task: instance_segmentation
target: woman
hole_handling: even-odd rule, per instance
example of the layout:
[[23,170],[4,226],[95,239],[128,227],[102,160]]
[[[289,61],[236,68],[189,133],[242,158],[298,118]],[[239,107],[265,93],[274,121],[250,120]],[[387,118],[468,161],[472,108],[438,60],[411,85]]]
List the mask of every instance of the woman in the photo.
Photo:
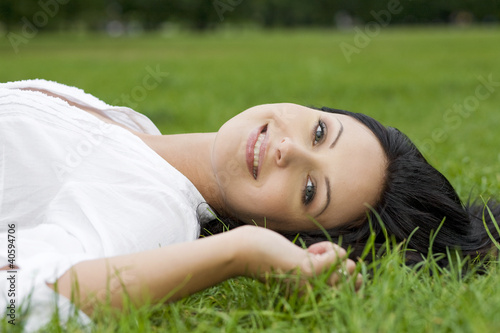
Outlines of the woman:
[[[367,116],[331,109],[317,110],[292,104],[261,105],[244,111],[224,124],[217,133],[162,135],[147,118],[127,108],[114,108],[77,89],[46,81],[37,80],[0,84],[0,113],[3,195],[0,201],[1,238],[16,232],[19,251],[16,263],[24,279],[18,283],[23,298],[31,289],[33,306],[28,326],[45,322],[55,294],[61,316],[71,313],[71,298],[79,307],[82,320],[92,313],[96,301],[109,299],[116,308],[122,305],[124,288],[134,302],[174,300],[235,276],[262,278],[272,271],[293,272],[309,277],[339,263],[344,268],[334,271],[329,282],[335,286],[342,274],[354,274],[354,260],[367,239],[370,227],[367,221],[377,212],[391,234],[403,242],[418,225],[418,229],[409,242],[409,247],[418,251],[408,259],[415,261],[428,252],[430,231],[437,228],[445,216],[445,222],[433,245],[436,252],[449,247],[460,247],[465,254],[486,255],[492,247],[477,212],[462,206],[454,190],[445,178],[428,164],[406,137],[395,129],[386,128]],[[343,246],[352,245],[355,249],[352,259],[347,259],[345,250],[325,240],[324,228],[335,240],[342,234]],[[310,246],[303,250],[278,233],[292,239],[298,234]],[[226,224],[243,227],[219,233]],[[373,223],[379,242],[383,241],[378,223]],[[197,239],[201,225],[202,233],[218,235]],[[225,223],[221,223],[211,214],[213,210]],[[352,276],[358,285],[361,277]]]

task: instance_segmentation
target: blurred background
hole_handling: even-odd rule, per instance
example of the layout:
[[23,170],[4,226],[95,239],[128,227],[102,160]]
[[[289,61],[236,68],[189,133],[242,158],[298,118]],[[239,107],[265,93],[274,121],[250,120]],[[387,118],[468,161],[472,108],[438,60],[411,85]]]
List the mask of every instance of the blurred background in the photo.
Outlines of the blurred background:
[[335,1],[263,0],[106,0],[0,0],[0,82],[40,77],[79,87],[110,104],[128,106],[150,117],[163,133],[215,131],[230,117],[256,104],[279,102],[290,102],[306,105],[335,107],[369,114],[385,124],[399,128],[413,139],[428,159],[448,176],[465,199],[473,191],[487,196],[500,193],[500,109],[500,0],[339,0]]
[[22,16],[31,17],[45,5],[49,12],[58,6],[57,13],[40,29],[47,30],[104,30],[113,35],[172,28],[179,27],[202,31],[218,28],[222,20],[227,24],[243,24],[262,27],[332,27],[345,28],[357,23],[373,20],[371,10],[387,8],[391,3],[401,5],[401,11],[387,23],[392,24],[455,24],[464,25],[474,23],[496,23],[500,18],[500,8],[497,0],[427,0],[397,1],[375,0],[368,1],[356,0],[324,0],[312,1],[290,0],[146,0],[44,0],[40,1],[26,0],[1,0],[0,5],[0,20],[3,29],[9,30],[20,27]]

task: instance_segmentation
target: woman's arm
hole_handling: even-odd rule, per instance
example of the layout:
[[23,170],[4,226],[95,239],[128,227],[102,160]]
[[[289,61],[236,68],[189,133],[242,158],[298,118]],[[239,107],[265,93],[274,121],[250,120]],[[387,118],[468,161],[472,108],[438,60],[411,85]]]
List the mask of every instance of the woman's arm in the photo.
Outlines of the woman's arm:
[[[302,275],[311,276],[322,271],[345,257],[345,251],[334,244],[326,242],[316,244],[305,250],[293,244],[279,234],[267,229],[250,226],[244,226],[228,232],[186,243],[182,243],[139,253],[82,262],[75,265],[57,280],[57,291],[71,300],[73,292],[73,300],[86,314],[92,314],[94,303],[110,299],[113,306],[118,307],[122,306],[124,288],[132,301],[136,304],[142,304],[148,301],[157,302],[166,299],[172,301],[214,285],[227,279],[238,276],[249,276],[262,279],[265,274],[272,271],[285,272],[300,268]],[[350,260],[346,260],[346,272],[353,273],[355,264]],[[329,281],[333,286],[339,278],[334,273]],[[77,284],[79,288],[71,288]],[[53,290],[55,285],[49,285]]]

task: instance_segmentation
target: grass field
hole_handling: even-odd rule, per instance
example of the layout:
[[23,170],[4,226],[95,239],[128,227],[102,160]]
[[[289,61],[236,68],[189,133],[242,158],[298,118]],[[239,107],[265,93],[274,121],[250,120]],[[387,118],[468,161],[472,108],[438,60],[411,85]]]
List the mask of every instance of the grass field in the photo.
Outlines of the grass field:
[[[164,133],[216,131],[223,122],[242,110],[257,104],[286,101],[305,105],[328,106],[366,113],[405,132],[419,145],[430,162],[447,176],[463,198],[500,195],[500,28],[451,29],[447,28],[383,29],[361,47],[353,32],[296,30],[290,31],[223,31],[211,34],[152,34],[111,39],[102,35],[56,34],[35,36],[15,52],[7,38],[0,38],[0,82],[41,77],[77,86],[109,103],[127,105],[149,116]],[[232,280],[173,304],[131,310],[128,315],[111,316],[104,310],[97,316],[95,330],[99,332],[155,331],[190,332],[434,332],[500,332],[500,301],[498,265],[494,263],[486,275],[461,277],[453,270],[430,276],[423,270],[419,272],[400,266],[396,254],[381,260],[380,266],[357,294],[347,285],[334,290],[325,287],[320,279],[314,281],[311,293],[307,297],[284,296],[279,282],[266,285],[244,278]],[[347,44],[358,48],[348,59],[340,47]],[[155,81],[144,81],[151,71],[160,73]],[[55,324],[51,331],[60,331]]]

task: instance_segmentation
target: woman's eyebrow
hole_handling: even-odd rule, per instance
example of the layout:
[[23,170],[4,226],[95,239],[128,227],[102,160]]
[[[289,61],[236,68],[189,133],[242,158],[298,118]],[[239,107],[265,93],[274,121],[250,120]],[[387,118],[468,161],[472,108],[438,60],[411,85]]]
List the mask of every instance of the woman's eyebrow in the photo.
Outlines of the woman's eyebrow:
[[330,148],[330,149],[334,147],[342,133],[343,133],[343,129],[344,129],[342,122],[340,122],[341,121],[337,119],[338,123],[339,122],[340,126],[337,136],[335,137],[329,148]]
[[[316,218],[320,216],[328,207],[330,203],[331,199],[331,188],[329,178],[325,176],[326,199],[326,201],[324,207],[316,217]],[[338,133],[329,147],[330,149],[334,147],[342,133],[344,128],[342,122],[338,119],[336,120],[339,122],[340,126]]]

